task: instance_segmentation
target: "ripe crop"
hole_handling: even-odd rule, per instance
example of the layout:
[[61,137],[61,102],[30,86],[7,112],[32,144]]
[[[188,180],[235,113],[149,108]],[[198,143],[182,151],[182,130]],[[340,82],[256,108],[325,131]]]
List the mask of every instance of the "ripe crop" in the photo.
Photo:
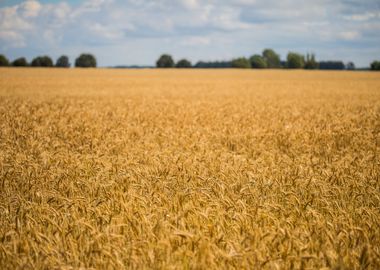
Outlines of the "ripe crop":
[[252,269],[380,269],[380,74],[361,72],[201,70],[156,70],[0,69],[0,269],[104,269],[113,268],[202,269],[241,268]]

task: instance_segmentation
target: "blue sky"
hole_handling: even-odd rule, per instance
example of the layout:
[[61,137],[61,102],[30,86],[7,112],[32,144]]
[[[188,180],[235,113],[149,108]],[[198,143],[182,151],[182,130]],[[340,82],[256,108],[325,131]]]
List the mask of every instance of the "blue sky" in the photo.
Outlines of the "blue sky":
[[30,60],[37,55],[48,54],[54,59],[63,54],[68,55],[72,60],[82,52],[90,52],[97,56],[99,66],[124,65],[153,65],[161,53],[171,53],[175,59],[187,58],[194,63],[199,60],[223,60],[260,53],[265,48],[274,48],[284,60],[289,50],[303,53],[314,52],[318,60],[335,60],[352,61],[359,67],[368,66],[371,61],[380,58],[380,0],[374,0],[224,0],[154,0],[87,0],[83,1],[37,0],[0,0],[0,52],[12,60],[17,57],[24,56]]

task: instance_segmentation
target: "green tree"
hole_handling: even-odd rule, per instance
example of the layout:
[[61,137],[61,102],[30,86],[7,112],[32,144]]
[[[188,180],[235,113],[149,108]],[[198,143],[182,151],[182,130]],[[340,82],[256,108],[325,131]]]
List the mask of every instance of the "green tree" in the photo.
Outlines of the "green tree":
[[373,61],[371,64],[371,70],[376,71],[380,71],[380,61]]
[[247,58],[243,57],[239,58],[237,58],[232,60],[231,64],[233,68],[251,68],[251,64],[249,60]]
[[91,55],[93,54],[83,53],[85,54],[81,54],[77,59],[76,57],[75,63],[75,67],[88,68],[94,68],[97,66],[97,62],[95,56]]
[[175,66],[174,61],[171,55],[165,54],[164,54],[160,56],[160,57],[156,62],[157,69],[158,68],[171,68]]
[[69,61],[69,58],[65,55],[63,55],[59,57],[56,62],[55,66],[58,67],[65,68],[69,68],[71,65]]
[[299,69],[304,67],[304,56],[300,54],[292,52],[289,52],[287,56],[287,67],[291,69]]
[[15,59],[12,63],[12,66],[17,67],[24,67],[28,66],[28,63],[25,57],[23,57]]
[[262,54],[264,59],[265,59],[268,68],[280,68],[281,66],[281,62],[279,54],[278,54],[272,49],[265,49]]
[[5,56],[1,54],[0,57],[0,66],[9,66],[9,61]]
[[38,56],[32,60],[31,65],[33,67],[51,67],[53,66],[53,62],[51,58],[48,56]]
[[306,56],[304,67],[306,69],[317,69],[319,68],[319,64],[318,63],[315,59],[315,55],[313,54],[309,54],[309,52]]
[[178,61],[176,65],[177,68],[191,68],[192,66],[191,62],[186,59],[182,59]]
[[250,59],[251,64],[252,68],[263,69],[263,68],[267,68],[267,64],[265,60],[262,56],[258,55],[253,55]]

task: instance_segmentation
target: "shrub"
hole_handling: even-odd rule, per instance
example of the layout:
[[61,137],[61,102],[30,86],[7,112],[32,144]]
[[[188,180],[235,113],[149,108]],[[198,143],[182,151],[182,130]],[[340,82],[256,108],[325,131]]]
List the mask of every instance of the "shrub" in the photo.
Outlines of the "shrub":
[[344,70],[345,68],[345,66],[343,62],[341,61],[322,61],[320,62],[319,63],[319,68],[322,70]]
[[195,68],[232,68],[231,61],[214,61],[208,62],[200,61],[196,63]]
[[231,61],[233,62],[231,63],[233,68],[251,68],[251,64],[249,60],[243,57],[239,58],[237,58]]
[[251,64],[252,68],[263,69],[263,68],[267,68],[267,64],[265,60],[262,56],[258,55],[253,55],[250,59]]
[[176,65],[177,68],[191,68],[192,66],[191,62],[186,59],[182,59],[178,61]]

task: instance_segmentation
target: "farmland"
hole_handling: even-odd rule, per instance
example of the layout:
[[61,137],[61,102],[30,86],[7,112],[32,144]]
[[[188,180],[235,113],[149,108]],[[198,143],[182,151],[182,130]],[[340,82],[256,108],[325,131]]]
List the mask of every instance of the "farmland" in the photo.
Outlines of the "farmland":
[[380,269],[380,74],[367,72],[215,70],[183,70],[33,69],[1,68],[0,73],[0,269],[105,269],[109,268],[204,269],[236,268],[263,269]]

